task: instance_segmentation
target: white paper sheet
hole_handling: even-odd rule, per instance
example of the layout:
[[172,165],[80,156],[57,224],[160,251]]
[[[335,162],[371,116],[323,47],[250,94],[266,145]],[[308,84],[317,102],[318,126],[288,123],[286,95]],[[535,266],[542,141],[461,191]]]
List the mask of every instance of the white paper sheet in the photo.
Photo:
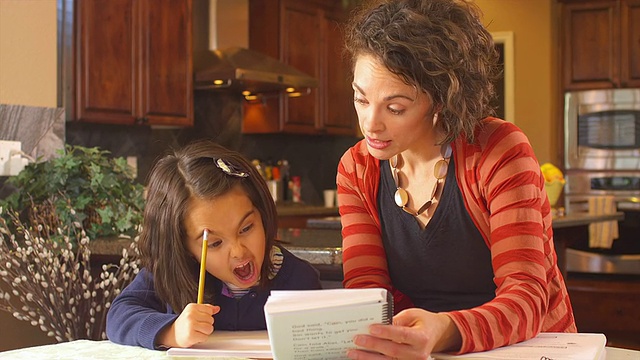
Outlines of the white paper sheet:
[[205,342],[195,345],[190,348],[172,348],[167,351],[167,355],[171,357],[194,357],[198,358],[207,357],[231,357],[261,359],[272,359],[272,354],[268,335],[266,330],[254,331],[216,331]]
[[523,342],[500,348],[488,351],[473,353],[462,355],[432,354],[432,358],[436,360],[473,360],[477,359],[512,360],[520,359],[529,360],[595,360],[604,359],[606,340],[605,334],[591,333],[540,333],[537,337]]

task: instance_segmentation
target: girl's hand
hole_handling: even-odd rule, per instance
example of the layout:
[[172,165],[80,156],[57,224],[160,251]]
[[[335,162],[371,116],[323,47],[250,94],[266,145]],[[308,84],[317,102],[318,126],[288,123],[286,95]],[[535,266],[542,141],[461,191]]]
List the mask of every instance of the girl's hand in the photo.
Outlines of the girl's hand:
[[451,319],[445,314],[432,313],[421,309],[411,308],[398,313],[393,320],[393,325],[372,325],[369,329],[370,333],[366,335],[357,335],[354,339],[355,344],[362,348],[373,351],[375,353],[353,349],[348,352],[347,356],[352,359],[428,359],[431,353],[459,348],[461,344],[461,335]]
[[190,303],[184,309],[174,323],[159,333],[157,343],[169,347],[190,347],[198,343],[205,341],[214,329],[213,325],[214,321],[213,315],[220,311],[220,307],[209,304],[202,304]]

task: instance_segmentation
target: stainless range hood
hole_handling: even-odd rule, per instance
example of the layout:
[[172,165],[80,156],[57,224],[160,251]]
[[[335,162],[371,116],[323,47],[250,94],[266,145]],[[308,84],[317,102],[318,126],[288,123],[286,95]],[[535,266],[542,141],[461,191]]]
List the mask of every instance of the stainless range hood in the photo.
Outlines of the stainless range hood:
[[194,0],[194,14],[209,14],[205,17],[197,16],[194,20],[194,50],[195,90],[220,90],[233,91],[249,96],[271,93],[287,92],[293,96],[304,94],[308,89],[318,87],[318,80],[278,60],[261,53],[248,49],[248,0]]
[[234,47],[221,50],[213,50],[207,62],[208,66],[202,70],[196,72],[195,79],[195,89],[209,89],[213,90],[220,89],[236,90],[240,92],[248,91],[253,94],[284,91],[293,92],[301,92],[308,88],[313,88],[318,86],[317,80],[275,59],[252,50],[239,47]]

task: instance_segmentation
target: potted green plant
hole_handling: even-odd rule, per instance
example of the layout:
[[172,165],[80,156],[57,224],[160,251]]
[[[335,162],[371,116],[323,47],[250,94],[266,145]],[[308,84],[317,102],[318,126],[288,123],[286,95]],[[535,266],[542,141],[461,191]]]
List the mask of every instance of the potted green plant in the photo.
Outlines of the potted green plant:
[[49,232],[54,232],[60,223],[69,223],[73,221],[80,221],[90,239],[109,237],[116,237],[122,235],[134,237],[142,221],[144,203],[143,186],[135,181],[133,171],[122,157],[113,158],[109,156],[109,151],[79,146],[66,145],[64,151],[59,151],[59,156],[47,161],[31,163],[17,175],[9,178],[6,182],[18,189],[0,202],[0,206],[19,212],[22,220],[30,223],[43,225]]

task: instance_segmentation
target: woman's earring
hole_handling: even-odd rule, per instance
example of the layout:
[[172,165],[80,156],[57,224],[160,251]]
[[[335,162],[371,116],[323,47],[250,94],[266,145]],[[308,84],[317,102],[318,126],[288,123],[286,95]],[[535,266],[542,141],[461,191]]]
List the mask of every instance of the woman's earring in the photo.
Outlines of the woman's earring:
[[438,112],[434,113],[433,118],[433,126],[436,126],[438,119],[438,113],[436,113]]

